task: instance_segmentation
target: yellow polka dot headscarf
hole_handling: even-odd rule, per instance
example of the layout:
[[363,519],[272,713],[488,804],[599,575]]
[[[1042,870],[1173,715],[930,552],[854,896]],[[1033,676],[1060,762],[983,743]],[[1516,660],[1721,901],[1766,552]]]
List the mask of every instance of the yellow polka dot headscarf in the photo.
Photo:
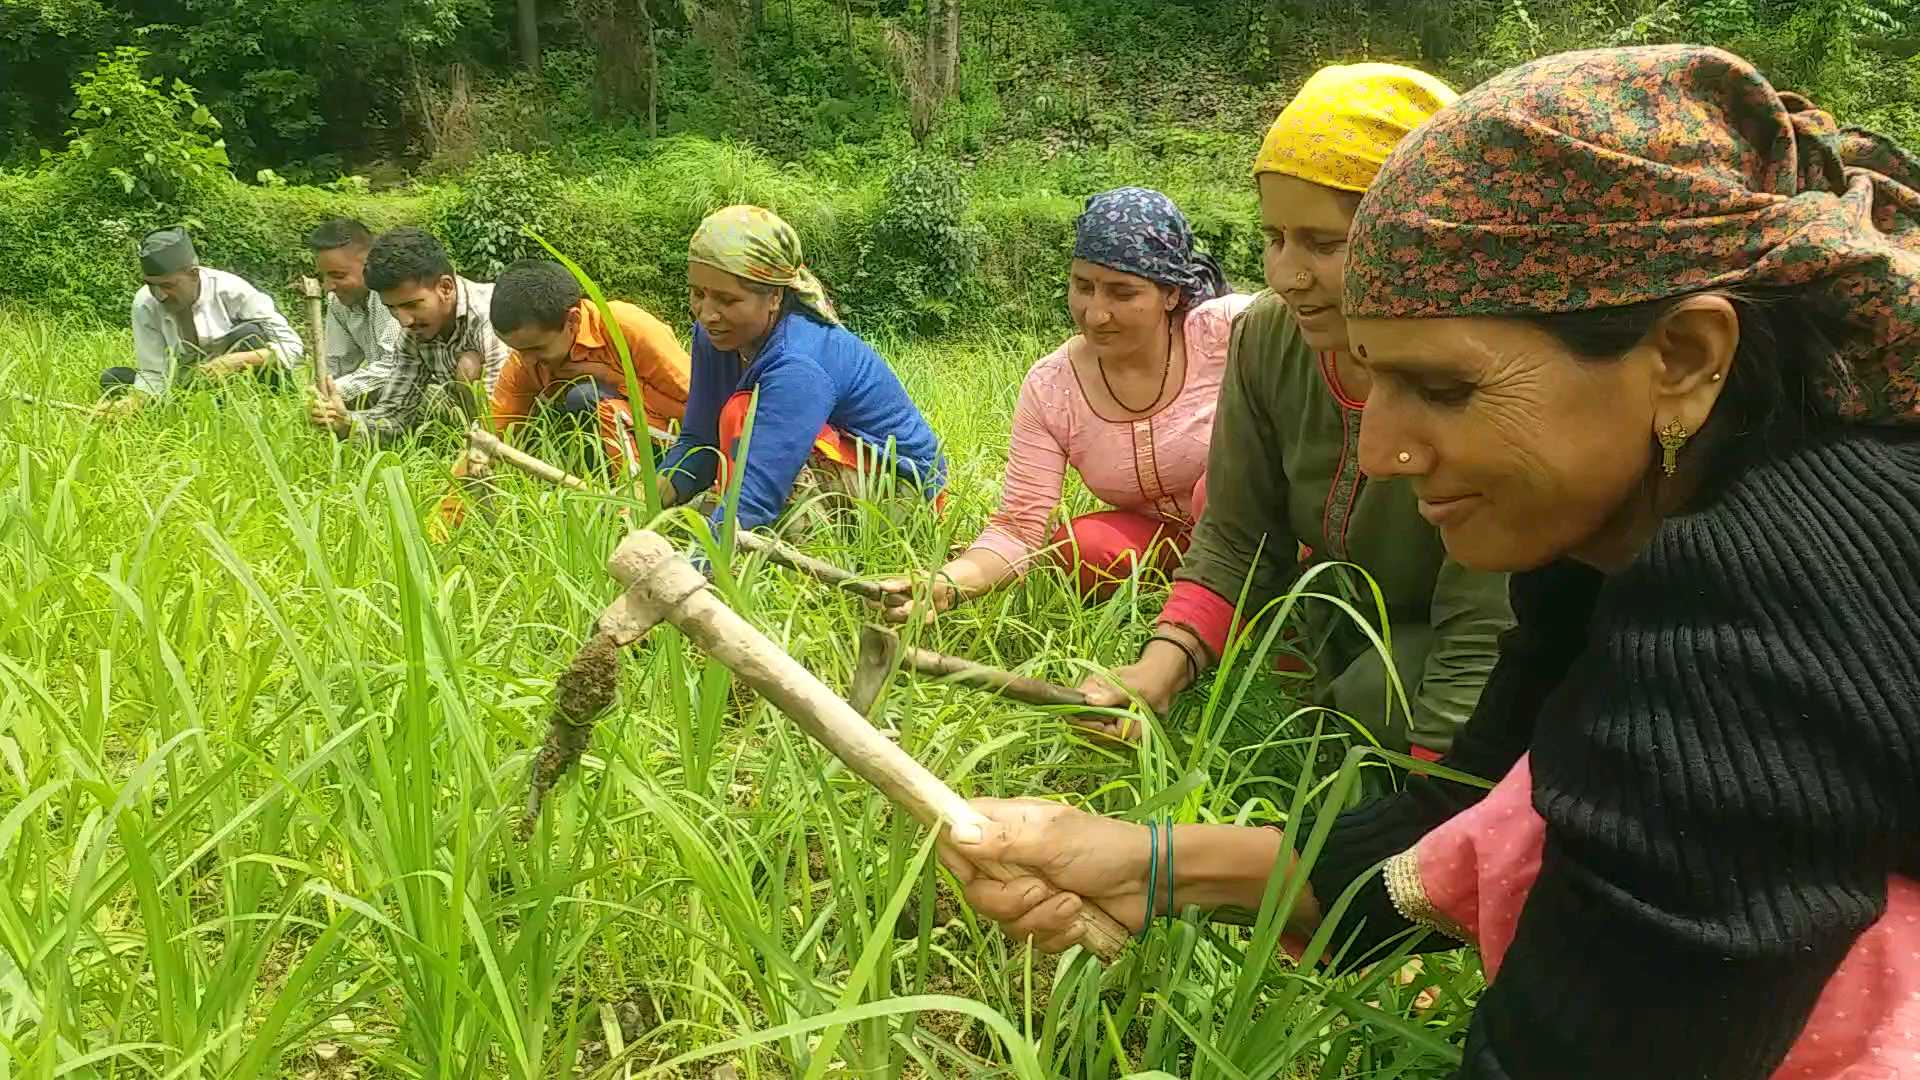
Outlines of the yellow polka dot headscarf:
[[1396,144],[1408,133],[1459,96],[1438,78],[1405,66],[1376,63],[1324,67],[1308,79],[1268,131],[1255,163],[1254,174],[1279,173],[1338,190],[1364,192]]

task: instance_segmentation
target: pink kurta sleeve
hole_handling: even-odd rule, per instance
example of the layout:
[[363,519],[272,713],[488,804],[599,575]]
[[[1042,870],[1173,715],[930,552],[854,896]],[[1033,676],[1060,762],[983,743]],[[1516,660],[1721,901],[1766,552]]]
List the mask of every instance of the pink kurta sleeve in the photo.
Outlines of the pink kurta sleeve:
[[1226,363],[1233,321],[1252,301],[1253,297],[1243,294],[1230,294],[1196,306],[1188,315],[1184,329],[1190,371],[1210,369],[1223,370]]
[[1000,504],[969,550],[986,550],[1002,557],[1022,574],[1035,562],[1030,557],[1049,543],[1051,517],[1060,502],[1068,462],[1066,445],[1048,424],[1049,399],[1056,397],[1054,357],[1049,357],[1031,369],[1023,383],[1013,417],[1008,456]]

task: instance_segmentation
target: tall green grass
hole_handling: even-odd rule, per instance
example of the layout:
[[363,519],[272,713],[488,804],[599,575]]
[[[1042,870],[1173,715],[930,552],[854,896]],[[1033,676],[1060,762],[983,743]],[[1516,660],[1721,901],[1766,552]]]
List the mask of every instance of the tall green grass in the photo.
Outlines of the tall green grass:
[[[587,759],[556,793],[534,844],[517,844],[511,830],[553,679],[613,591],[601,564],[622,530],[619,499],[561,493],[506,475],[493,519],[474,515],[445,547],[428,544],[421,523],[446,488],[449,440],[373,454],[311,433],[296,397],[239,389],[222,401],[193,394],[114,428],[0,399],[0,1078],[336,1076],[344,1059],[368,1077],[703,1076],[724,1059],[746,1077],[913,1076],[1437,1077],[1447,1073],[1480,977],[1470,957],[1430,956],[1418,981],[1401,985],[1394,956],[1358,975],[1328,978],[1277,951],[1278,881],[1258,930],[1184,922],[1151,933],[1110,969],[1083,955],[1039,957],[976,920],[945,884],[922,831],[664,628],[630,656],[617,709],[600,723]],[[913,754],[965,792],[1002,795],[1061,793],[1101,812],[1189,821],[1263,820],[1305,830],[1380,772],[1351,725],[1299,709],[1263,667],[1272,636],[1252,644],[1141,751],[1091,741],[1046,712],[942,687],[896,682],[877,716]],[[820,556],[873,573],[937,563],[991,509],[1020,373],[1053,343],[1012,334],[930,344],[882,343],[951,446],[954,500],[947,515],[897,523],[877,514],[795,539]],[[923,644],[1066,681],[1135,653],[1162,589],[1148,580],[1087,608],[1056,575],[1037,574],[920,632]],[[854,602],[747,558],[725,564],[727,597],[831,685],[848,680],[862,611]],[[85,401],[97,370],[127,354],[126,336],[0,311],[0,387]],[[1261,753],[1234,749],[1223,732],[1250,724],[1272,733]],[[1310,957],[1345,948],[1337,920],[1309,945]]]

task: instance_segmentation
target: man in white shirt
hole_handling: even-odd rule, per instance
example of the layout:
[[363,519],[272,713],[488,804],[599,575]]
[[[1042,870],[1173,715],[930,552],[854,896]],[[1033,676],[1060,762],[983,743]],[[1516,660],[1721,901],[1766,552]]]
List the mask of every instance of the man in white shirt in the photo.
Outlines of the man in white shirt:
[[325,317],[326,337],[326,365],[340,396],[353,409],[363,409],[373,404],[393,369],[403,332],[384,304],[365,286],[364,268],[373,235],[364,223],[352,218],[334,218],[313,229],[308,238],[317,273],[327,293]]
[[246,373],[275,385],[288,380],[294,363],[304,354],[303,342],[267,295],[236,275],[201,266],[185,228],[173,227],[149,233],[140,244],[139,257],[145,285],[133,298],[131,317],[137,367],[111,367],[100,377],[103,394],[118,399],[104,402],[95,410],[102,415],[126,415],[184,382],[217,383]]
[[490,323],[491,284],[474,282],[457,275],[443,246],[425,231],[407,226],[377,236],[368,251],[364,273],[366,285],[378,294],[404,332],[392,369],[375,404],[359,412],[347,408],[340,394],[311,401],[310,420],[340,437],[385,443],[406,436],[430,418],[449,420],[462,426],[479,413],[480,403],[490,395],[510,352]]

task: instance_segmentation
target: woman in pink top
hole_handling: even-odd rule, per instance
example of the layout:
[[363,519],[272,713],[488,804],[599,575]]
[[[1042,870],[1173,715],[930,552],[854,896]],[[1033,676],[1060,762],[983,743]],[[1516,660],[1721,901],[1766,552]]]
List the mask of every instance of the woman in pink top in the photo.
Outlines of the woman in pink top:
[[[1033,366],[1024,380],[1013,423],[1001,504],[970,549],[941,568],[928,592],[936,609],[992,591],[1045,561],[1077,572],[1083,596],[1104,596],[1142,561],[1164,570],[1176,565],[1199,511],[1215,406],[1225,365],[1232,319],[1252,298],[1227,294],[1224,277],[1213,259],[1197,250],[1185,217],[1165,195],[1144,188],[1125,188],[1092,196],[1078,222],[1068,298],[1078,334]],[[1082,515],[1055,527],[1067,467],[1074,467],[1091,493],[1114,508]],[[880,583],[892,592],[910,593],[914,579],[900,576]],[[916,613],[912,604],[885,609],[888,617],[901,622]]]

